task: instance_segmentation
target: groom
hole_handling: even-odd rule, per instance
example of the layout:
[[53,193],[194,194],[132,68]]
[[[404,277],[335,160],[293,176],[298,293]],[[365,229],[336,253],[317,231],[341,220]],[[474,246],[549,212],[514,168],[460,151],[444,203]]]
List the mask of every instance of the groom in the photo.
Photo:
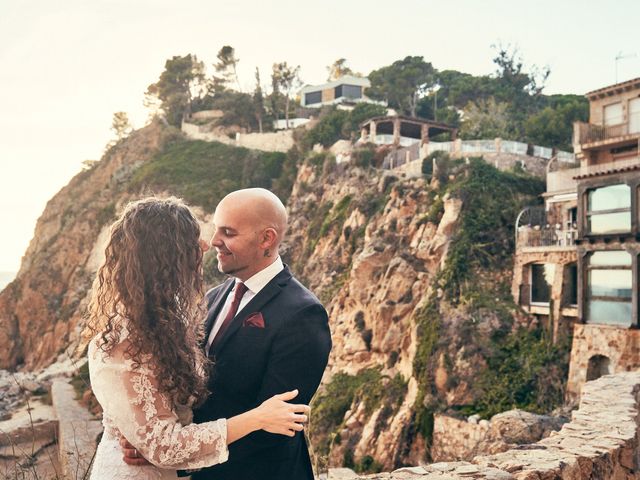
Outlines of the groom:
[[[216,250],[219,270],[232,278],[207,293],[206,341],[205,350],[215,364],[208,385],[211,394],[206,402],[194,412],[194,421],[199,423],[220,418],[228,418],[251,409],[276,394],[296,389],[300,392],[294,402],[308,404],[317,389],[328,360],[331,344],[327,313],[316,297],[294,278],[279,256],[279,248],[287,228],[287,213],[281,201],[268,190],[254,188],[231,192],[218,204],[214,216],[215,231],[210,246]],[[313,473],[305,439],[301,432],[292,432],[292,437],[257,431],[230,445],[228,462],[192,474],[192,480],[313,480]],[[126,463],[136,464],[135,459],[125,458]]]

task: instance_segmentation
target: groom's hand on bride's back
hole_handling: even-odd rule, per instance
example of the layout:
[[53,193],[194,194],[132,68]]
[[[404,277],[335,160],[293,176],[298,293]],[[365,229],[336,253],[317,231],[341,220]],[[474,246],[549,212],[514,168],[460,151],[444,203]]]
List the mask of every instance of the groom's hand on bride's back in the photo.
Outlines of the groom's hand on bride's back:
[[140,466],[151,465],[146,459],[142,457],[135,447],[131,444],[123,436],[119,442],[123,452],[123,461],[129,465],[136,466]]

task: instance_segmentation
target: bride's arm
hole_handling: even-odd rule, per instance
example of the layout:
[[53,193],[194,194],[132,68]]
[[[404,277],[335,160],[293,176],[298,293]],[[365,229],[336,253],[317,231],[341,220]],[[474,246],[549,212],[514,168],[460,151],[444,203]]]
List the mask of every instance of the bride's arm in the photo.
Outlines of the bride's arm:
[[143,366],[137,370],[118,353],[124,349],[119,345],[112,354],[103,361],[98,358],[90,358],[91,381],[94,392],[105,412],[121,433],[148,461],[159,467],[175,469],[196,469],[224,462],[228,457],[228,444],[256,430],[274,428],[274,433],[284,433],[298,429],[296,422],[304,421],[304,417],[294,415],[293,410],[297,407],[285,403],[281,399],[271,399],[255,409],[228,420],[221,419],[201,424],[181,425],[169,399],[159,391],[158,383],[151,371]]

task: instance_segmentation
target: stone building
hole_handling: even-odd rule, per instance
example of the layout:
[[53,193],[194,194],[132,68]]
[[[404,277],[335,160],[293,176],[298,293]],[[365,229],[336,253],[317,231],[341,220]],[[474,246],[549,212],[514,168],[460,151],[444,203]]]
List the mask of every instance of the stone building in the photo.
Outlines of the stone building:
[[574,128],[574,148],[580,161],[580,173],[574,177],[577,183],[578,217],[577,251],[578,265],[578,315],[581,323],[575,326],[567,391],[568,398],[577,398],[583,383],[604,374],[640,368],[640,332],[638,328],[639,277],[638,258],[640,251],[640,160],[638,147],[640,139],[640,77],[587,93],[590,104],[590,123],[575,123]]
[[556,158],[549,163],[547,174],[547,191],[544,195],[544,207],[531,207],[521,212],[516,223],[516,253],[512,291],[515,299],[522,307],[548,324],[556,341],[563,335],[573,334],[570,368],[567,389],[567,399],[576,399],[584,382],[605,374],[640,368],[640,338],[638,328],[638,262],[640,231],[640,159],[638,151],[640,136],[640,78],[592,91],[586,95],[590,103],[590,123],[576,122],[574,129],[575,164],[559,162]]

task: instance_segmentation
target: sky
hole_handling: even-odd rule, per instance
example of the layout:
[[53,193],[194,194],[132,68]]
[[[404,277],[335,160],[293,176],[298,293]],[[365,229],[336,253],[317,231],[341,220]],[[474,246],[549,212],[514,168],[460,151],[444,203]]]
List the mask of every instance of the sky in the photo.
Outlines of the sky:
[[616,82],[623,81],[640,76],[640,2],[636,0],[594,1],[459,0],[455,2],[423,0],[397,0],[390,2],[351,0],[326,0],[322,2],[275,0],[181,0],[0,0],[0,226],[0,271],[16,271],[47,201],[82,168],[82,161],[99,159],[113,134],[110,129],[113,112],[126,111],[135,128],[143,127],[149,115],[141,103],[147,86],[157,80],[167,58],[193,53],[208,66],[210,74],[218,50],[225,45],[234,46],[239,62],[239,79],[244,90],[253,90],[255,68],[259,66],[265,85],[273,63],[282,61],[301,66],[301,79],[309,85],[326,81],[326,67],[339,58],[346,58],[351,69],[365,74],[411,54],[422,56],[439,70],[452,69],[477,75],[494,72],[492,45],[516,45],[526,65],[549,66],[551,71],[544,93],[584,93]]

